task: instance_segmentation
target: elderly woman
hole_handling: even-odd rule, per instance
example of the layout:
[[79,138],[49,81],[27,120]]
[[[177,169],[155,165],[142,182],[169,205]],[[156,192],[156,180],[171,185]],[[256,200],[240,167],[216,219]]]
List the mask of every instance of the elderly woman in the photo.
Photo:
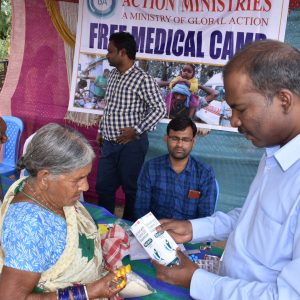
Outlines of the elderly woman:
[[49,124],[39,129],[28,146],[26,154],[18,163],[20,168],[26,168],[29,173],[29,177],[17,181],[9,190],[5,197],[0,214],[0,236],[1,240],[0,257],[0,299],[93,299],[113,297],[119,290],[112,283],[114,272],[104,276],[107,272],[103,268],[100,238],[95,224],[88,213],[79,201],[80,193],[88,189],[87,177],[92,167],[92,161],[95,155],[87,140],[79,133],[72,129],[55,124]]

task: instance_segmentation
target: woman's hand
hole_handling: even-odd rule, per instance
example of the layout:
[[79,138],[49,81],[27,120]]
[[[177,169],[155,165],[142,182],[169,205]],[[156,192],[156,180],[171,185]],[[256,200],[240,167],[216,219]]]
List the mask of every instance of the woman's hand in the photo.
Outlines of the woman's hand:
[[192,225],[190,221],[183,221],[168,219],[161,219],[160,221],[161,225],[157,227],[157,231],[168,231],[168,233],[172,236],[176,243],[185,243],[191,241],[192,237]]
[[106,275],[100,279],[93,283],[87,285],[87,287],[88,295],[90,299],[99,298],[110,298],[112,297],[122,290],[124,288],[118,288],[114,285],[112,284],[112,280],[115,278],[116,274],[112,272],[111,272]]
[[155,268],[156,268],[156,272],[157,278],[163,281],[167,282],[171,284],[178,285],[182,286],[186,288],[189,288],[193,274],[198,267],[197,264],[194,263],[179,250],[177,250],[177,255],[180,260],[180,264],[175,266],[169,267],[164,266],[153,260],[152,262]]

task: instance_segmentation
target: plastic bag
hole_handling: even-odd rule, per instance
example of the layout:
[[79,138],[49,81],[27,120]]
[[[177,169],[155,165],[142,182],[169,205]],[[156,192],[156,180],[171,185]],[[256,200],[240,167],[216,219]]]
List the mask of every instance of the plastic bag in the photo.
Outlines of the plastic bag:
[[132,271],[126,275],[127,279],[127,283],[125,287],[122,291],[119,292],[120,297],[125,298],[140,297],[149,295],[156,292],[156,290],[151,287],[144,279],[134,272]]

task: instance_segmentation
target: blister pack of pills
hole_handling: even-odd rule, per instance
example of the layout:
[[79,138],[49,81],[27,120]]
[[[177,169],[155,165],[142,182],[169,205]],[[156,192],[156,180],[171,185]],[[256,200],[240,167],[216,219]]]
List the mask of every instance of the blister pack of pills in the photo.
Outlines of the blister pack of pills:
[[218,274],[219,273],[220,265],[220,257],[214,255],[204,254],[200,252],[200,253],[195,254],[191,254],[189,255],[189,259],[196,263],[199,267],[200,268],[212,273]]

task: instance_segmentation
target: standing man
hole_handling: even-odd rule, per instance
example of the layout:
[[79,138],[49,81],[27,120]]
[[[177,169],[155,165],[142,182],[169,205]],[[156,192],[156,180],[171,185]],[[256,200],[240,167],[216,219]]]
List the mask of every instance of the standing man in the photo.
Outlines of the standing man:
[[124,32],[119,32],[111,35],[109,40],[107,58],[111,66],[115,67],[110,73],[105,97],[106,103],[103,116],[100,122],[99,131],[97,136],[97,140],[102,147],[98,167],[98,173],[96,186],[96,190],[99,196],[99,205],[104,207],[113,213],[115,206],[115,193],[118,187],[122,185],[125,195],[126,200],[123,218],[134,221],[133,214],[136,192],[137,179],[145,157],[148,147],[148,141],[147,132],[155,129],[156,124],[165,114],[165,105],[160,93],[159,87],[151,76],[135,65],[135,59],[137,50],[134,38],[131,34]]
[[195,143],[197,128],[194,122],[189,117],[178,117],[171,120],[167,127],[167,133],[165,140],[169,153],[147,161],[144,165],[138,179],[138,184],[137,197],[135,207],[135,217],[136,219],[141,217],[150,211],[159,219],[164,218],[170,218],[187,220],[193,218],[209,216],[214,212],[216,197],[216,183],[213,168],[190,155]]
[[179,266],[168,268],[156,264],[158,277],[168,282],[190,287],[190,294],[194,299],[219,300],[251,300],[255,299],[264,300],[293,300],[300,299],[299,275],[300,271],[300,104],[300,51],[278,41],[266,40],[252,43],[236,54],[225,67],[223,72],[227,102],[232,109],[231,125],[237,127],[256,147],[266,147],[266,151],[262,158],[245,203],[242,209],[235,209],[227,214],[219,212],[210,217],[188,221],[180,221],[164,220],[160,230],[168,230],[177,242],[216,240],[228,239],[224,253],[220,274],[216,275],[200,269],[180,252],[177,252],[182,262]]

